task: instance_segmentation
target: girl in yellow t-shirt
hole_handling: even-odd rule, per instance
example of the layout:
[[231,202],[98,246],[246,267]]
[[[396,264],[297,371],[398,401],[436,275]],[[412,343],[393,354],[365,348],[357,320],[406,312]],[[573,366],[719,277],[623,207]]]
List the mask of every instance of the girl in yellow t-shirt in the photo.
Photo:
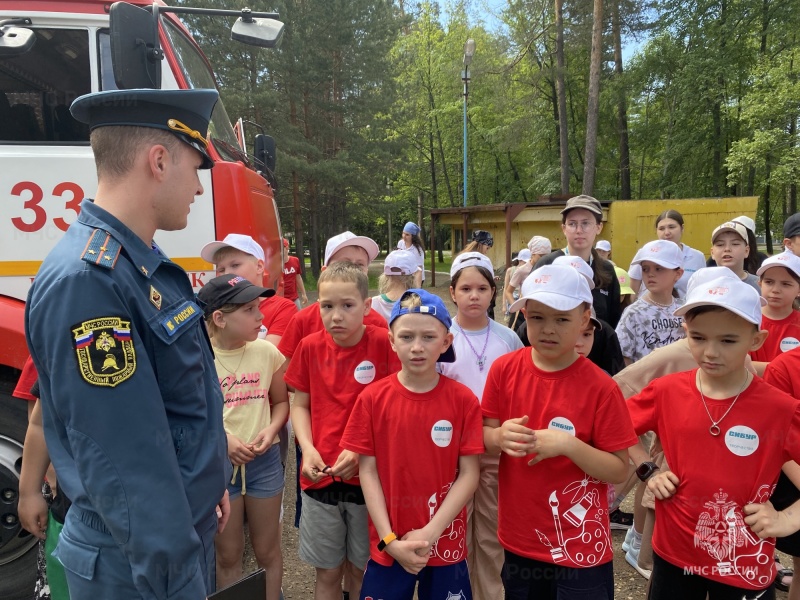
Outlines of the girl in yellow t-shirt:
[[280,516],[284,478],[279,452],[279,434],[289,415],[288,393],[283,378],[285,358],[269,341],[257,339],[263,318],[259,310],[259,298],[275,294],[273,290],[262,288],[237,275],[224,275],[208,282],[197,296],[204,305],[204,312],[215,353],[215,365],[224,398],[223,416],[228,444],[228,454],[233,467],[233,477],[228,486],[231,514],[226,527],[216,538],[217,585],[220,590],[241,578],[244,547],[244,517],[246,512],[251,541],[258,565],[265,569],[267,577],[267,598],[280,598],[283,563],[281,549]]

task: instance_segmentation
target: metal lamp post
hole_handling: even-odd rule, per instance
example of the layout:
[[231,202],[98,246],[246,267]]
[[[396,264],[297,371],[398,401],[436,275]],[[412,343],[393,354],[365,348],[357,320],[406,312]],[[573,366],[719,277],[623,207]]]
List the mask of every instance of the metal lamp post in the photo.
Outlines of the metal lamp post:
[[469,39],[465,42],[463,60],[464,70],[462,73],[462,80],[464,85],[463,92],[464,101],[463,104],[463,204],[466,208],[468,195],[467,184],[468,177],[467,164],[468,147],[467,140],[467,108],[469,76],[469,69],[475,50],[475,43],[474,39]]

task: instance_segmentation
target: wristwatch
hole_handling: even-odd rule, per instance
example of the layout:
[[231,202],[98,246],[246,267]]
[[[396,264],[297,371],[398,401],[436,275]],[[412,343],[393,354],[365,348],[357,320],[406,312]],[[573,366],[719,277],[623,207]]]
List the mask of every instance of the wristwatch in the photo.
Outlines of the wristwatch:
[[397,539],[397,535],[393,532],[392,532],[378,542],[377,547],[377,551],[384,551],[386,546]]
[[641,464],[639,466],[636,470],[636,476],[643,482],[645,482],[660,468],[653,462],[648,461]]

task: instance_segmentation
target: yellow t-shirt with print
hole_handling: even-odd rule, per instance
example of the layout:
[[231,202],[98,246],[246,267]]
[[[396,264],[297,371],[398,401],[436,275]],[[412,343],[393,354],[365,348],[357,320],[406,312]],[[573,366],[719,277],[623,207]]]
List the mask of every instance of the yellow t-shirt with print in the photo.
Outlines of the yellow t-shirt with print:
[[[224,399],[223,417],[225,430],[245,443],[251,443],[258,433],[270,424],[271,414],[269,400],[269,390],[273,374],[285,363],[285,358],[272,343],[265,340],[257,339],[236,350],[225,350],[214,348],[216,369]],[[276,436],[272,444],[278,443],[280,437]]]

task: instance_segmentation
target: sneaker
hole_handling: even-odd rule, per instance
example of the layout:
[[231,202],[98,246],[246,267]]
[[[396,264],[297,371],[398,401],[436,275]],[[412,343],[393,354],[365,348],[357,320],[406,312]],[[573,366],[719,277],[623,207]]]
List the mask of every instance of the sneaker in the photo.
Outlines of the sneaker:
[[624,540],[622,544],[622,551],[626,553],[630,550],[634,537],[634,528],[632,527],[627,530]]
[[610,529],[615,530],[630,530],[633,524],[633,514],[631,513],[625,512],[620,509],[616,509],[610,513],[609,517],[610,523]]
[[632,544],[630,548],[626,553],[625,556],[626,561],[641,575],[646,579],[650,579],[651,574],[651,570],[645,569],[639,566],[638,561],[639,556],[640,548],[635,548]]

